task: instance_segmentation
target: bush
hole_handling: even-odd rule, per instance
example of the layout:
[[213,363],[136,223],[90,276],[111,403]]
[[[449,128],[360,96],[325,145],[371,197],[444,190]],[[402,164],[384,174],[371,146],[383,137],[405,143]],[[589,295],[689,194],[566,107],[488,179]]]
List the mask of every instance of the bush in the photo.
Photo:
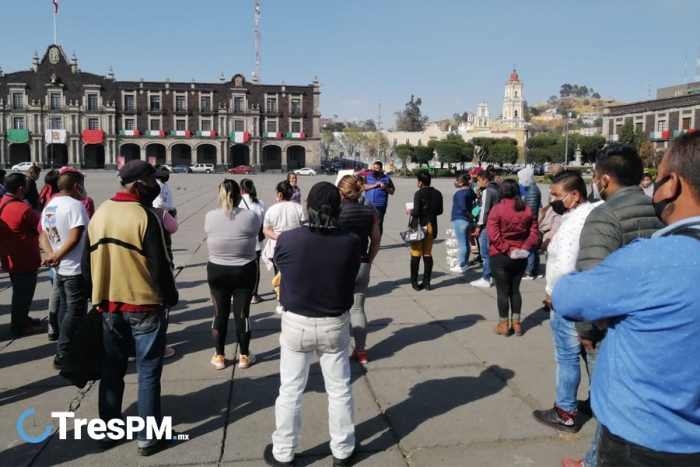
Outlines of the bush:
[[455,174],[449,169],[438,169],[436,173],[436,177],[440,178],[449,177],[455,177]]

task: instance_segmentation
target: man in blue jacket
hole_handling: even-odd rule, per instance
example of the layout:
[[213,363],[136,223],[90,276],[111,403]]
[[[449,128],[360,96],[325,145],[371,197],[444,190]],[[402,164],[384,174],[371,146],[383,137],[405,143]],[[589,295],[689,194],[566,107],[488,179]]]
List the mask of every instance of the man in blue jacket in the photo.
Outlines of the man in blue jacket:
[[655,183],[653,201],[656,214],[667,226],[649,239],[639,239],[613,253],[597,266],[585,272],[570,274],[558,282],[553,291],[553,307],[564,317],[579,321],[591,321],[609,330],[603,343],[592,382],[591,397],[593,410],[601,426],[601,435],[598,447],[598,466],[655,465],[700,466],[700,338],[700,314],[697,308],[700,298],[697,279],[700,271],[700,132],[679,137],[663,157]]
[[388,196],[394,194],[395,188],[391,179],[387,174],[383,172],[383,165],[381,161],[376,161],[373,165],[373,172],[366,176],[366,182],[364,186],[365,196],[377,209],[378,213],[378,222],[380,231],[380,235],[383,235],[383,223],[388,204]]

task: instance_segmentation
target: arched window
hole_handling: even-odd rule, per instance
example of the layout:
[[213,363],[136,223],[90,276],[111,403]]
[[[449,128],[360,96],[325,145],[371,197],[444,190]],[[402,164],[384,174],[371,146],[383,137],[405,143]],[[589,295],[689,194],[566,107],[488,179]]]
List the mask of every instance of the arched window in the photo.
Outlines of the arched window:
[[518,112],[516,109],[514,112],[514,118],[517,119],[518,117]]
[[517,98],[518,98],[518,93],[516,90],[514,93],[514,97]]

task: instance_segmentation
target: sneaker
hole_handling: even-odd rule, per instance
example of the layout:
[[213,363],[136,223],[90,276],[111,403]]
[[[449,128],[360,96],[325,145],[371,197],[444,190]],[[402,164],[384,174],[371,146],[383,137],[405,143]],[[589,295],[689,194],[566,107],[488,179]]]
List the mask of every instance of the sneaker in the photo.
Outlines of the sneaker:
[[129,356],[128,358],[128,362],[135,362],[136,360],[136,356]]
[[470,267],[466,266],[461,266],[457,265],[457,266],[450,268],[451,273],[452,272],[459,273],[464,273],[468,271]]
[[[167,438],[163,437],[155,443],[149,446],[145,447],[138,447],[138,454],[142,456],[146,457],[150,456],[159,452],[165,448],[172,443],[172,438]],[[177,437],[177,434],[173,431],[173,437]]]
[[525,274],[522,279],[523,280],[534,280],[535,278],[536,277],[531,274]]
[[66,356],[56,355],[54,358],[53,362],[53,366],[54,370],[61,370],[64,363],[65,357]]
[[216,370],[223,370],[225,367],[225,360],[224,355],[214,355],[211,360],[211,364],[215,367]]
[[356,359],[359,363],[363,365],[368,363],[368,358],[366,350],[360,351],[354,350],[354,348],[351,356]]
[[257,295],[253,295],[253,296],[250,303],[253,304],[257,304],[263,301],[263,300],[260,296],[256,294]]
[[240,355],[238,363],[238,368],[241,369],[246,369],[248,368],[255,363],[256,359],[255,354],[254,356],[251,352],[249,355]]
[[267,465],[273,467],[294,467],[294,461],[288,462],[283,462],[276,460],[272,452],[273,446],[272,444],[268,444],[264,450],[264,460]]
[[490,288],[492,285],[491,281],[483,278],[481,278],[470,282],[469,284],[472,286],[480,288]]
[[22,329],[16,331],[12,329],[11,334],[12,338],[19,338],[28,336],[44,332],[44,330],[42,326],[31,325],[27,325]]
[[349,467],[353,465],[354,461],[355,454],[355,450],[354,449],[352,454],[346,458],[342,459],[337,458],[333,455],[333,467]]
[[54,342],[58,340],[59,336],[59,334],[49,323],[48,328],[48,339],[50,342]]
[[166,359],[174,356],[176,353],[175,349],[174,349],[171,347],[166,346],[164,354],[164,359]]
[[580,430],[580,426],[577,422],[577,413],[571,414],[564,411],[555,405],[552,409],[544,410],[537,410],[532,413],[534,419],[541,424],[563,431],[575,433]]

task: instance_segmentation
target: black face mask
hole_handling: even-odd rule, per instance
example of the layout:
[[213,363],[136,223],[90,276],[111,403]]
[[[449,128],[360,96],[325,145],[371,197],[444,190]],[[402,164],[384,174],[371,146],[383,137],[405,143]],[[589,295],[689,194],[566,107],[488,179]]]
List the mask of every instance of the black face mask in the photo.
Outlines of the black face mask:
[[570,208],[567,208],[564,204],[564,200],[568,198],[569,197],[571,193],[570,194],[565,197],[565,198],[561,200],[557,200],[550,202],[550,205],[552,209],[556,214],[561,215],[562,215],[567,212]]
[[145,196],[141,197],[143,204],[151,207],[155,199],[159,196],[161,189],[159,185],[155,185],[154,187],[145,187],[147,191]]
[[374,177],[378,179],[381,178],[382,174],[382,171],[375,171],[377,170],[373,171],[373,173]]
[[652,202],[656,215],[658,219],[665,223],[662,218],[663,212],[670,202],[674,202],[678,198],[681,193],[681,186],[679,183],[679,188],[677,193],[673,198],[664,200],[657,202],[653,201],[655,197],[657,190],[663,185],[670,180],[670,175],[668,175],[659,181],[654,181],[654,187],[653,192]]

